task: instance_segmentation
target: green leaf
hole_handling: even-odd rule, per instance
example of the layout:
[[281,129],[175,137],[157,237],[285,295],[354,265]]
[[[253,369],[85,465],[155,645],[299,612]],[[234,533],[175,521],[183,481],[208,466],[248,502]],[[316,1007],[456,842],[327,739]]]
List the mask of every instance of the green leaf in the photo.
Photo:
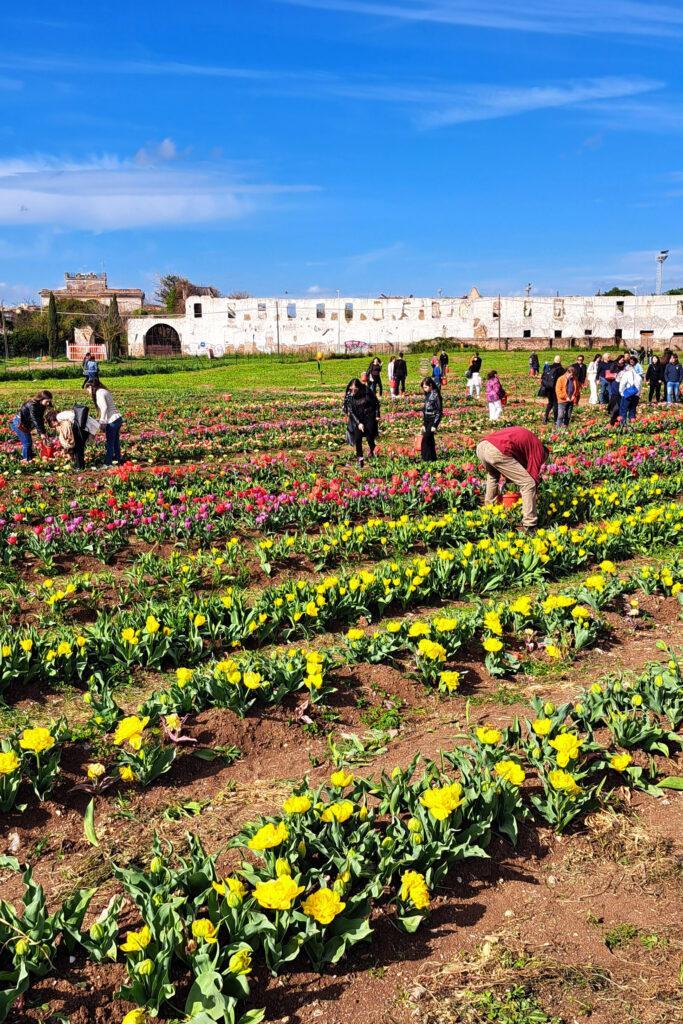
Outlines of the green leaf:
[[7,855],[0,855],[0,868],[5,868],[16,871],[21,871],[21,866],[17,858]]
[[683,791],[683,776],[670,776],[657,781],[658,787],[679,791]]
[[84,833],[86,838],[90,844],[95,847],[99,847],[100,845],[95,829],[94,816],[95,798],[92,797],[87,807],[84,818]]

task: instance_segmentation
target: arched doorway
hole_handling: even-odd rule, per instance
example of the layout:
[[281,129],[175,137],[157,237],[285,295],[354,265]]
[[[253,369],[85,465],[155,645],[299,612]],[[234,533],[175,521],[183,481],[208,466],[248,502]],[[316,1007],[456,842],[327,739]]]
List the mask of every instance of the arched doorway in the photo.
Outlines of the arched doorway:
[[179,334],[171,325],[163,323],[157,323],[148,330],[145,336],[145,356],[169,356],[181,354],[181,343]]

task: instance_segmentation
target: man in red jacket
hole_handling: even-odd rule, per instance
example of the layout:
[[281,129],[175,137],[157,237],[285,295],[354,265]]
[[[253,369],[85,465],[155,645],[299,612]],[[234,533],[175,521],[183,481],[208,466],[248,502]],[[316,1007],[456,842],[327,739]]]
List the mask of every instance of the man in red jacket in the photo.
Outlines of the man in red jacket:
[[488,434],[477,446],[477,455],[486,468],[487,474],[485,504],[492,504],[497,498],[501,478],[515,485],[521,494],[523,515],[523,528],[529,532],[535,531],[537,524],[537,492],[542,468],[549,455],[549,449],[530,431],[521,427],[510,427]]

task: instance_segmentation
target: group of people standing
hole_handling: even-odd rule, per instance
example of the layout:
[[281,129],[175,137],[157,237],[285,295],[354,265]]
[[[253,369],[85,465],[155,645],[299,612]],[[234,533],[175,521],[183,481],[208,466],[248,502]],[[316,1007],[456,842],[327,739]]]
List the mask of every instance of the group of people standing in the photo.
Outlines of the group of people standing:
[[[363,468],[365,459],[363,441],[366,442],[369,457],[374,458],[381,414],[380,399],[383,393],[381,374],[382,361],[376,356],[360,378],[353,378],[347,386],[343,403],[343,411],[347,418],[347,442],[354,447],[359,467]],[[440,385],[433,376],[424,378],[420,384],[424,399],[421,444],[421,456],[424,461],[436,461],[436,452],[435,435],[443,417],[443,405],[440,392]],[[389,364],[388,373],[392,398],[397,398],[399,393],[405,395],[405,384],[407,377],[407,367],[403,354],[399,353],[398,357],[392,359]]]
[[112,395],[99,378],[97,364],[88,354],[83,364],[84,372],[83,388],[93,401],[96,411],[95,416],[90,415],[88,405],[76,402],[72,408],[57,412],[54,408],[52,391],[43,390],[23,403],[9,425],[20,443],[23,461],[31,461],[34,457],[33,437],[37,437],[44,455],[54,454],[52,430],[56,435],[55,440],[60,447],[70,455],[75,469],[80,470],[85,468],[85,451],[88,440],[95,440],[100,432],[104,434],[105,444],[105,465],[122,462],[120,436],[123,420]]

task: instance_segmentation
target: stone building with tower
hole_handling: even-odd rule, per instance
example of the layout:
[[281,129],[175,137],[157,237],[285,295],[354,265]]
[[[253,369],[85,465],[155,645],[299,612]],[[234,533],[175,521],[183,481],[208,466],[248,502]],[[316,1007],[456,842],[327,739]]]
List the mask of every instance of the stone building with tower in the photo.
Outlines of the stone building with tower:
[[39,292],[42,308],[47,307],[51,290],[57,302],[61,300],[84,301],[95,301],[105,306],[109,306],[113,298],[117,299],[120,315],[125,316],[140,310],[144,304],[145,294],[140,288],[109,288],[106,273],[64,273],[64,287],[57,289],[43,289]]

